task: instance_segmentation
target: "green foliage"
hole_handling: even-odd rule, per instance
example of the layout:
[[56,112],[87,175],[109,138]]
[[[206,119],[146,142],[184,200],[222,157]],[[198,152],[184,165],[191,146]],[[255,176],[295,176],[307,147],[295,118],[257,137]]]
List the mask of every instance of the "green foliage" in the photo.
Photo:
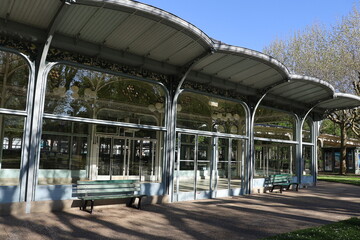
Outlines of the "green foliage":
[[304,29],[293,34],[293,36],[287,39],[277,39],[268,46],[263,49],[264,53],[271,55],[286,65],[289,69],[293,73],[306,75],[319,78],[332,84],[337,91],[354,92],[353,83],[357,79],[360,68],[360,13],[356,5],[355,5],[352,11],[333,26],[326,26],[319,24],[314,24]]
[[333,135],[340,136],[340,130],[339,126],[330,120],[329,119],[325,119],[321,124],[320,133],[323,134],[328,134]]
[[350,219],[331,224],[326,225],[319,227],[312,228],[296,231],[289,233],[282,234],[272,237],[266,238],[263,240],[290,240],[288,239],[295,240],[351,240],[360,239],[360,218],[350,218]]

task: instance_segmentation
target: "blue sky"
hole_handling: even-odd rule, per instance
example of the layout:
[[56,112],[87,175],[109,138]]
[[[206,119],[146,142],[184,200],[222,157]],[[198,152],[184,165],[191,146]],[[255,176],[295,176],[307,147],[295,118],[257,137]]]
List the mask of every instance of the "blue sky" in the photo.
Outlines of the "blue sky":
[[347,15],[355,4],[360,5],[360,0],[140,0],[140,2],[146,3],[162,9],[174,14],[198,27],[211,37],[226,43],[260,51],[274,40],[278,38],[282,39],[287,38],[297,31],[305,28],[305,27],[314,23],[318,23],[330,26],[341,20],[342,16]]

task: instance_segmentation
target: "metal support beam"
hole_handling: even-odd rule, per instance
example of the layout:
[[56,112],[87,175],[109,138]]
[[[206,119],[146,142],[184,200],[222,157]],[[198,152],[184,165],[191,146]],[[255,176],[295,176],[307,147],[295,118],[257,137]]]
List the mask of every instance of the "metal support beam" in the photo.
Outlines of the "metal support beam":
[[[303,143],[302,136],[303,126],[308,116],[321,102],[318,102],[312,107],[308,110],[302,118],[300,122],[300,125],[298,133],[299,147],[297,159],[298,165],[298,182],[300,186],[302,182],[303,170],[303,160],[304,162],[303,155]],[[315,137],[317,134],[316,135],[314,130],[313,132],[314,132],[312,139],[313,143],[315,143],[313,146],[315,150],[312,151],[312,159],[314,162],[317,157],[316,158],[316,147],[315,149],[316,144],[316,138]],[[313,173],[315,170],[316,169],[313,169]],[[316,179],[316,177],[314,180],[315,183]],[[312,165],[313,166],[314,166],[313,162]],[[314,127],[313,126],[313,131],[314,129]]]
[[31,143],[29,151],[29,156],[26,165],[26,170],[28,171],[27,182],[27,191],[25,196],[26,206],[26,213],[31,213],[31,202],[35,200],[35,193],[37,184],[38,174],[40,143],[42,127],[43,104],[45,99],[46,81],[46,76],[47,70],[46,59],[54,34],[59,23],[67,10],[68,10],[70,1],[63,1],[57,12],[49,25],[48,29],[47,38],[39,55],[35,62],[34,81],[35,86],[33,99],[31,99],[33,106],[32,111],[28,117],[28,121],[30,121],[30,141]]
[[172,104],[170,110],[170,115],[168,123],[168,141],[167,143],[170,148],[168,148],[169,163],[168,180],[169,178],[168,187],[170,196],[170,201],[173,202],[174,200],[173,186],[174,174],[175,153],[176,133],[176,129],[177,107],[177,101],[179,96],[182,91],[181,87],[189,74],[195,65],[208,56],[214,53],[212,49],[208,52],[206,52],[196,58],[190,63],[184,66],[188,66],[186,69],[179,82],[173,97]]
[[[250,161],[247,166],[248,172],[249,173],[248,178],[248,184],[247,182],[248,188],[248,194],[252,194],[251,193],[253,189],[253,181],[255,169],[255,161],[254,132],[255,117],[256,111],[260,104],[267,95],[274,89],[278,86],[285,82],[281,81],[271,87],[266,89],[266,90],[263,94],[258,100],[251,113],[250,126],[250,138],[249,143],[250,141],[249,148],[249,153],[250,157],[249,159]],[[288,80],[284,81],[287,82]]]

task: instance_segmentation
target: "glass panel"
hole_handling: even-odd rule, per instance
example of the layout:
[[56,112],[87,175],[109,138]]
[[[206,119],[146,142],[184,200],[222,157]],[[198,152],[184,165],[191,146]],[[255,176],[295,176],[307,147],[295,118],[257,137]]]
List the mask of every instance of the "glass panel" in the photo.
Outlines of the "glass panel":
[[165,117],[165,90],[159,85],[154,84],[133,79],[75,67],[66,65],[56,65],[50,72],[48,76],[47,90],[45,101],[45,112],[60,115],[81,117],[141,124],[163,126]]
[[40,157],[38,183],[41,184],[69,184],[74,183],[78,180],[88,179],[86,167],[89,156],[88,141],[88,133],[91,128],[90,124],[79,123],[75,122],[43,119],[43,135],[41,136]]
[[19,110],[25,110],[26,108],[27,89],[28,85],[29,72],[29,68],[24,58],[18,55],[8,52],[0,51],[0,108],[5,108]]
[[118,176],[123,175],[124,166],[125,162],[126,152],[125,154],[126,149],[125,140],[123,139],[116,139],[115,137],[112,151],[112,157],[113,161],[112,166],[112,175],[114,176]]
[[354,150],[352,149],[348,149],[347,152],[347,167],[350,172],[353,171],[354,171]]
[[180,138],[181,138],[180,160],[178,173],[179,183],[179,187],[178,191],[181,192],[190,192],[194,191],[195,171],[195,155],[194,157],[195,149],[195,136],[193,135],[187,135],[183,134]]
[[228,183],[229,185],[229,139],[225,139],[219,138],[218,141],[218,162],[217,166],[218,176],[217,185],[217,189],[227,189],[229,188]]
[[310,119],[306,119],[306,120],[303,125],[302,135],[303,141],[303,142],[307,142],[311,143],[312,141],[312,130],[311,125],[312,127],[312,121]]
[[296,140],[296,121],[294,116],[290,114],[284,112],[263,107],[259,107],[256,112],[255,118],[254,135],[255,137],[259,137],[275,139],[292,140]]
[[[162,178],[162,163],[163,149],[162,144],[164,137],[164,133],[159,131],[121,128],[109,125],[103,125],[89,124],[67,121],[63,121],[44,119],[40,161],[39,184],[67,184],[76,182],[79,179],[88,179],[88,169],[93,168],[94,174],[91,179],[95,179],[100,176],[100,179],[119,179],[137,179],[148,182],[160,182]],[[105,131],[100,135],[96,135],[98,129]],[[114,129],[114,132],[108,131]]]
[[142,173],[144,181],[160,181],[158,172],[160,169],[159,167],[157,170],[156,166],[159,164],[156,157],[157,150],[157,145],[155,141],[151,141],[143,140],[142,155]]
[[335,171],[339,172],[340,170],[341,154],[340,152],[334,152],[334,171]]
[[288,173],[293,174],[295,173],[295,155],[296,145],[292,144],[277,143],[273,143],[264,141],[255,141],[255,172],[254,177],[265,177],[274,174]]
[[0,155],[0,186],[19,185],[19,171],[21,163],[21,154],[23,134],[24,124],[24,117],[13,116],[5,115],[0,114],[0,122],[1,132],[2,138],[0,138],[1,142],[0,144],[1,148]]
[[129,176],[133,176],[135,178],[139,178],[140,174],[140,162],[142,150],[141,142],[138,140],[134,140],[130,141],[129,150],[130,148],[130,159],[128,163],[128,169],[129,167],[128,174]]
[[197,170],[197,179],[196,183],[197,191],[206,191],[210,189],[210,180],[211,168],[212,146],[212,137],[198,136],[198,149]]
[[303,171],[303,175],[313,175],[312,158],[312,151],[313,147],[311,146],[304,146],[303,149],[303,164],[304,162]]
[[78,170],[85,169],[86,167],[86,161],[88,149],[87,148],[87,137],[73,137],[72,148],[71,167],[72,170]]
[[42,137],[41,146],[40,169],[70,169],[70,153],[69,148],[71,137],[67,136],[55,135],[50,135],[44,134]]
[[177,127],[181,128],[185,128],[198,130],[218,132],[245,135],[246,133],[246,113],[244,107],[239,103],[195,93],[187,92],[183,92],[179,97],[178,103]]
[[111,159],[111,138],[100,138],[99,151],[98,173],[98,175],[110,175]]
[[324,152],[325,166],[325,171],[333,171],[333,164],[332,155],[333,155],[332,151],[326,151]]
[[232,144],[230,164],[231,179],[230,180],[230,188],[240,188],[243,180],[243,174],[242,165],[244,161],[245,146],[245,142],[242,140],[232,140]]

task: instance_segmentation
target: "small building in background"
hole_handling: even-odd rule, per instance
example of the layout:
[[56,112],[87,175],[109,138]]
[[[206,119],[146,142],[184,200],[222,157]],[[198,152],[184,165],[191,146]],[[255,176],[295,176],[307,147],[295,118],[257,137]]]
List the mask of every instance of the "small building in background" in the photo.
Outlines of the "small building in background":
[[[340,173],[341,162],[341,158],[340,137],[335,135],[327,134],[321,134],[318,139],[319,143],[318,162],[318,171],[325,173]],[[360,139],[350,138],[346,144],[347,149],[346,158],[347,173],[360,174]]]

